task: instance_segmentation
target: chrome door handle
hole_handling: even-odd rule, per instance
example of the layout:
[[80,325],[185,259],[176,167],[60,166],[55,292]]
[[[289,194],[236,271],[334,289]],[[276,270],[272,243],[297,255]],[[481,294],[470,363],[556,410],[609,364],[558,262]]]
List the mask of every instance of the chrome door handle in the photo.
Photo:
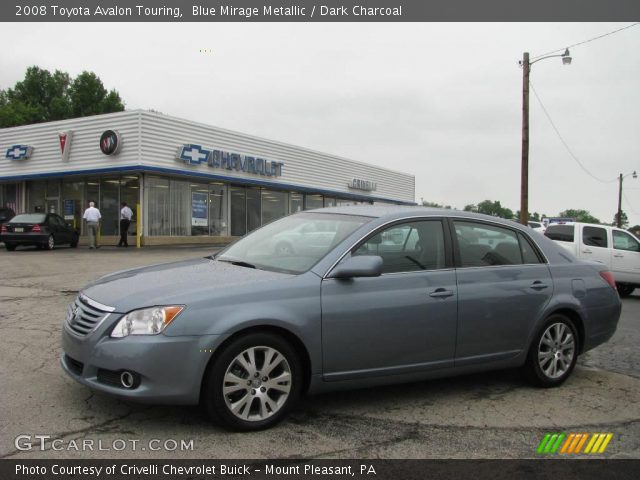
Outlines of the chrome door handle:
[[534,281],[529,287],[535,290],[542,290],[548,288],[548,285],[543,283],[540,281]]
[[618,254],[614,254],[613,256],[617,258],[624,258],[624,255]]
[[583,250],[582,253],[589,254],[593,253],[592,252],[591,250]]
[[449,297],[454,295],[454,292],[450,290],[447,290],[443,288],[439,288],[434,291],[430,293],[429,294],[430,297],[439,298],[444,298]]

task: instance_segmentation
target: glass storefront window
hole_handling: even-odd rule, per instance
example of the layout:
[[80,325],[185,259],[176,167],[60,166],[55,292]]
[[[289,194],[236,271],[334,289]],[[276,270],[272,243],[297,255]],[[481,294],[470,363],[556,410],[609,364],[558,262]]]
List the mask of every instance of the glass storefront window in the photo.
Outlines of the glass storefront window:
[[323,196],[315,194],[305,194],[305,210],[323,208]]
[[208,185],[204,184],[191,184],[191,235],[196,236],[209,235],[209,218],[208,197],[209,193]]
[[28,207],[27,209],[28,213],[45,213],[45,207],[46,183],[41,181],[34,181],[28,183],[27,188]]
[[324,207],[332,207],[336,206],[337,202],[335,198],[329,197],[325,197],[324,200]]
[[261,226],[261,193],[260,189],[254,188],[247,188],[246,191],[247,224],[247,233]]
[[192,203],[190,182],[178,180],[170,180],[170,231],[170,235],[175,236],[186,236],[191,234],[191,223]]
[[246,227],[246,200],[245,189],[242,187],[230,187],[230,209],[231,231],[231,236],[242,236],[247,232]]
[[221,184],[211,184],[209,187],[209,221],[210,229],[209,234],[213,236],[219,236],[228,235],[227,220],[227,211],[226,186]]
[[131,236],[137,235],[137,205],[139,202],[139,178],[135,175],[122,176],[120,182],[120,202],[126,202],[130,209],[132,210],[133,214],[128,231]]
[[148,231],[150,236],[170,235],[169,221],[170,209],[169,180],[165,178],[153,177],[150,176],[145,178],[145,187],[147,195],[147,213]]
[[61,214],[67,223],[71,223],[74,228],[81,229],[82,227],[82,217],[84,212],[83,205],[84,181],[64,181],[62,185],[62,196],[61,200],[62,206]]
[[100,230],[102,235],[108,235],[115,236],[119,235],[119,214],[120,210],[119,203],[119,188],[120,180],[116,177],[106,178],[102,177],[100,184],[100,195],[99,208],[101,215],[101,221]]
[[289,210],[291,214],[299,212],[303,210],[304,199],[303,194],[294,192],[290,193],[290,210]]
[[276,219],[283,217],[287,215],[287,193],[279,191],[262,190],[262,224],[268,223]]

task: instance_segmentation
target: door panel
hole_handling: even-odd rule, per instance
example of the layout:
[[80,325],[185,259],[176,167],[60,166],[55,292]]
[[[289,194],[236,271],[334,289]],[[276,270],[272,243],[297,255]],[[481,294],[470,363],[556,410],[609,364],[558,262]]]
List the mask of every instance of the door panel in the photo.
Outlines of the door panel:
[[456,253],[458,297],[458,330],[455,366],[503,359],[511,357],[527,348],[526,342],[535,323],[540,317],[553,292],[553,282],[548,267],[532,246],[531,240],[523,233],[507,227],[478,221],[454,220],[452,234],[457,246]]
[[455,345],[457,302],[455,275],[453,269],[436,271],[389,274],[374,278],[360,278],[344,280],[326,279],[322,283],[323,341],[323,368],[327,379],[337,380],[424,370],[452,365]]
[[613,247],[611,269],[617,281],[640,284],[640,243],[632,236],[626,232],[616,230],[612,230],[613,242]]
[[456,356],[456,365],[475,363],[508,357],[526,348],[525,342],[535,322],[548,302],[553,291],[553,286],[548,267],[544,264],[532,265],[497,266],[486,268],[457,269],[459,303],[458,326],[458,342]]
[[588,260],[596,261],[605,265],[611,269],[611,241],[605,228],[594,226],[582,225],[579,240],[579,248],[578,257]]

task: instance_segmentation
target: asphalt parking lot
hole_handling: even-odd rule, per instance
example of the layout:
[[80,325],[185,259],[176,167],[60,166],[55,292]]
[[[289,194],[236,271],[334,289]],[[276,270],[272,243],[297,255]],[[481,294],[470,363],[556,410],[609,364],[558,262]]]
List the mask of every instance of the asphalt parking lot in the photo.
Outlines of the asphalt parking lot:
[[[207,255],[214,249],[200,246],[144,249],[104,247],[96,251],[60,247],[51,252],[22,248],[15,252],[0,251],[0,366],[0,458],[303,458],[512,458],[535,457],[538,443],[546,432],[610,432],[615,435],[603,456],[640,459],[640,290],[623,302],[623,313],[617,333],[611,341],[582,357],[573,375],[562,388],[548,390],[534,389],[522,381],[516,371],[504,371],[397,386],[328,394],[305,399],[287,421],[268,431],[247,434],[229,433],[210,423],[197,407],[165,407],[130,404],[93,392],[69,379],[59,367],[60,331],[66,308],[83,285],[100,275],[125,268]],[[42,451],[38,435],[49,436]],[[53,449],[52,439],[59,439]]]

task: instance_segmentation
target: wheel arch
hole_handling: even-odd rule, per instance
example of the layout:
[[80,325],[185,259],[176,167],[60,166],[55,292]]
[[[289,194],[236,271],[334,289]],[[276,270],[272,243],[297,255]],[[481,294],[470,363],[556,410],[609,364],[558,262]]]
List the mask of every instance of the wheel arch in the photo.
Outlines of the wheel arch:
[[200,397],[201,401],[204,390],[204,385],[209,375],[210,370],[221,353],[230,343],[243,336],[256,333],[270,333],[282,337],[292,345],[298,355],[302,365],[303,384],[301,392],[305,393],[308,391],[311,379],[311,361],[309,353],[306,347],[300,338],[292,332],[282,327],[271,325],[254,325],[235,332],[227,338],[218,346],[208,362],[202,377],[200,387]]
[[576,328],[578,335],[578,354],[582,354],[584,352],[585,338],[585,333],[584,322],[580,314],[576,311],[570,308],[565,307],[556,309],[551,312],[546,316],[545,321],[553,315],[562,315],[570,319]]

